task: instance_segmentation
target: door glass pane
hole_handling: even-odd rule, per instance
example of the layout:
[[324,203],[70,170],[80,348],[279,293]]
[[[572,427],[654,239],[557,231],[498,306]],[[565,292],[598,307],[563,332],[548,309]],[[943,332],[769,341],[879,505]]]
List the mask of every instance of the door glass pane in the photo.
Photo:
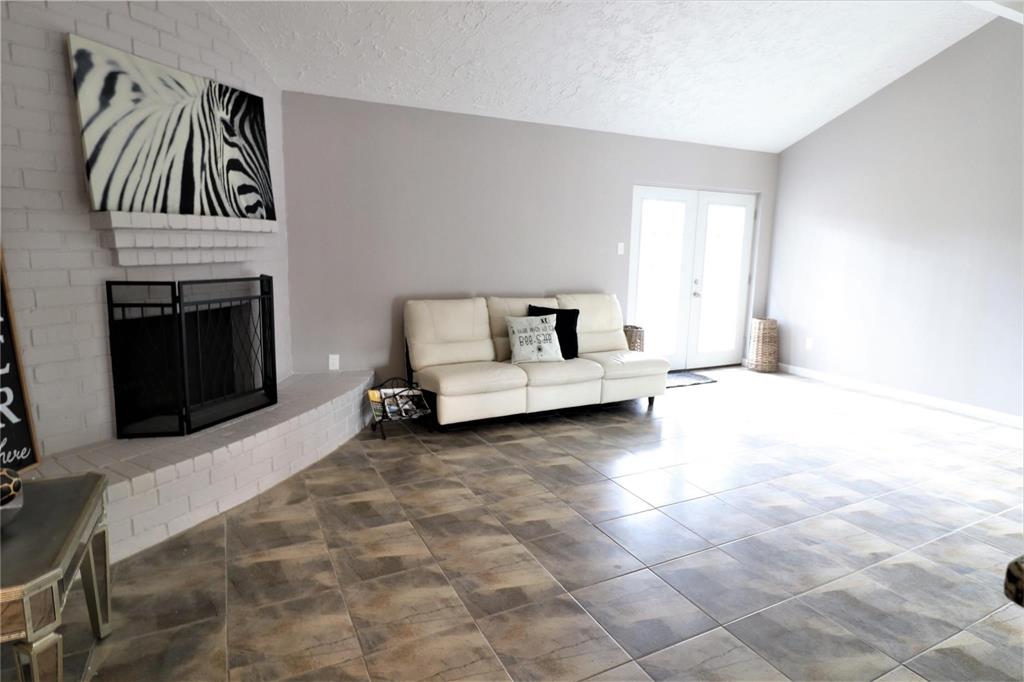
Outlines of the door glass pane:
[[637,274],[637,323],[645,328],[645,349],[657,355],[674,356],[679,348],[681,271],[686,203],[679,201],[644,199],[641,208],[640,241]]
[[710,204],[708,208],[701,297],[698,343],[698,353],[734,351],[737,344],[737,327],[740,309],[745,300],[743,296],[745,283],[742,279],[744,253],[743,249],[746,207]]

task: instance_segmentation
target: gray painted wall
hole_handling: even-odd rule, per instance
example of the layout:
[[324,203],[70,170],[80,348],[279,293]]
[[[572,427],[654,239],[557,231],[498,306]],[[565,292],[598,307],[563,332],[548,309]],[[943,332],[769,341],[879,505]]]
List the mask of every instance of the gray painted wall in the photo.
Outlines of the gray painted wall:
[[[761,193],[761,244],[770,236],[778,155],[642,138],[286,92],[284,96],[284,140],[289,212],[289,252],[294,364],[297,372],[326,369],[328,352],[341,353],[341,368],[374,368],[380,377],[404,373],[401,310],[407,298],[538,294],[595,290],[614,292],[625,302],[628,286],[628,253],[633,185],[658,185]],[[754,290],[754,310],[764,307],[764,281]],[[767,249],[758,248],[755,261],[766,271]],[[627,255],[616,255],[617,241],[626,243]]]
[[[1022,42],[1020,26],[1000,18],[974,33],[788,149],[781,156],[768,305],[769,314],[780,321],[783,363],[1018,415],[1022,412],[1024,278],[1022,272]],[[814,338],[812,351],[805,347],[807,337]]]

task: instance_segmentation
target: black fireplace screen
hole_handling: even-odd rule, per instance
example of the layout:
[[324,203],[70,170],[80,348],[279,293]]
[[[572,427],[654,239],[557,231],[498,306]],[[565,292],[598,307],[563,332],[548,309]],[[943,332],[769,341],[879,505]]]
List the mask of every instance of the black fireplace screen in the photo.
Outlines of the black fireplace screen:
[[277,402],[273,306],[273,279],[268,275],[250,278],[172,282],[107,282],[107,294],[117,433],[119,438],[185,435]]

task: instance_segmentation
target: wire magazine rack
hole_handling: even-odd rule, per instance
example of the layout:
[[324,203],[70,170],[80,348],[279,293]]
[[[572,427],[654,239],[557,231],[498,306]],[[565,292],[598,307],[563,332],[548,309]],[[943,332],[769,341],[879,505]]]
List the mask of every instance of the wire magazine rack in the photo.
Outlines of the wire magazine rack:
[[431,414],[431,410],[423,393],[416,384],[396,376],[370,388],[367,393],[372,415],[371,430],[375,431],[379,428],[382,440],[386,439],[385,422],[411,421]]

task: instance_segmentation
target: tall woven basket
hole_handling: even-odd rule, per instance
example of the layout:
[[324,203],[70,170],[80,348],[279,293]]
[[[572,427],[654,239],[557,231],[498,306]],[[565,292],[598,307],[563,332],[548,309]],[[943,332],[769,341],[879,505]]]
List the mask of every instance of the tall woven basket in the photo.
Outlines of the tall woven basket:
[[749,369],[759,372],[778,372],[778,323],[775,319],[753,318],[751,322],[751,327],[746,365]]
[[644,331],[642,327],[631,325],[625,325],[623,329],[626,337],[628,349],[632,351],[638,351],[642,352],[644,348]]

